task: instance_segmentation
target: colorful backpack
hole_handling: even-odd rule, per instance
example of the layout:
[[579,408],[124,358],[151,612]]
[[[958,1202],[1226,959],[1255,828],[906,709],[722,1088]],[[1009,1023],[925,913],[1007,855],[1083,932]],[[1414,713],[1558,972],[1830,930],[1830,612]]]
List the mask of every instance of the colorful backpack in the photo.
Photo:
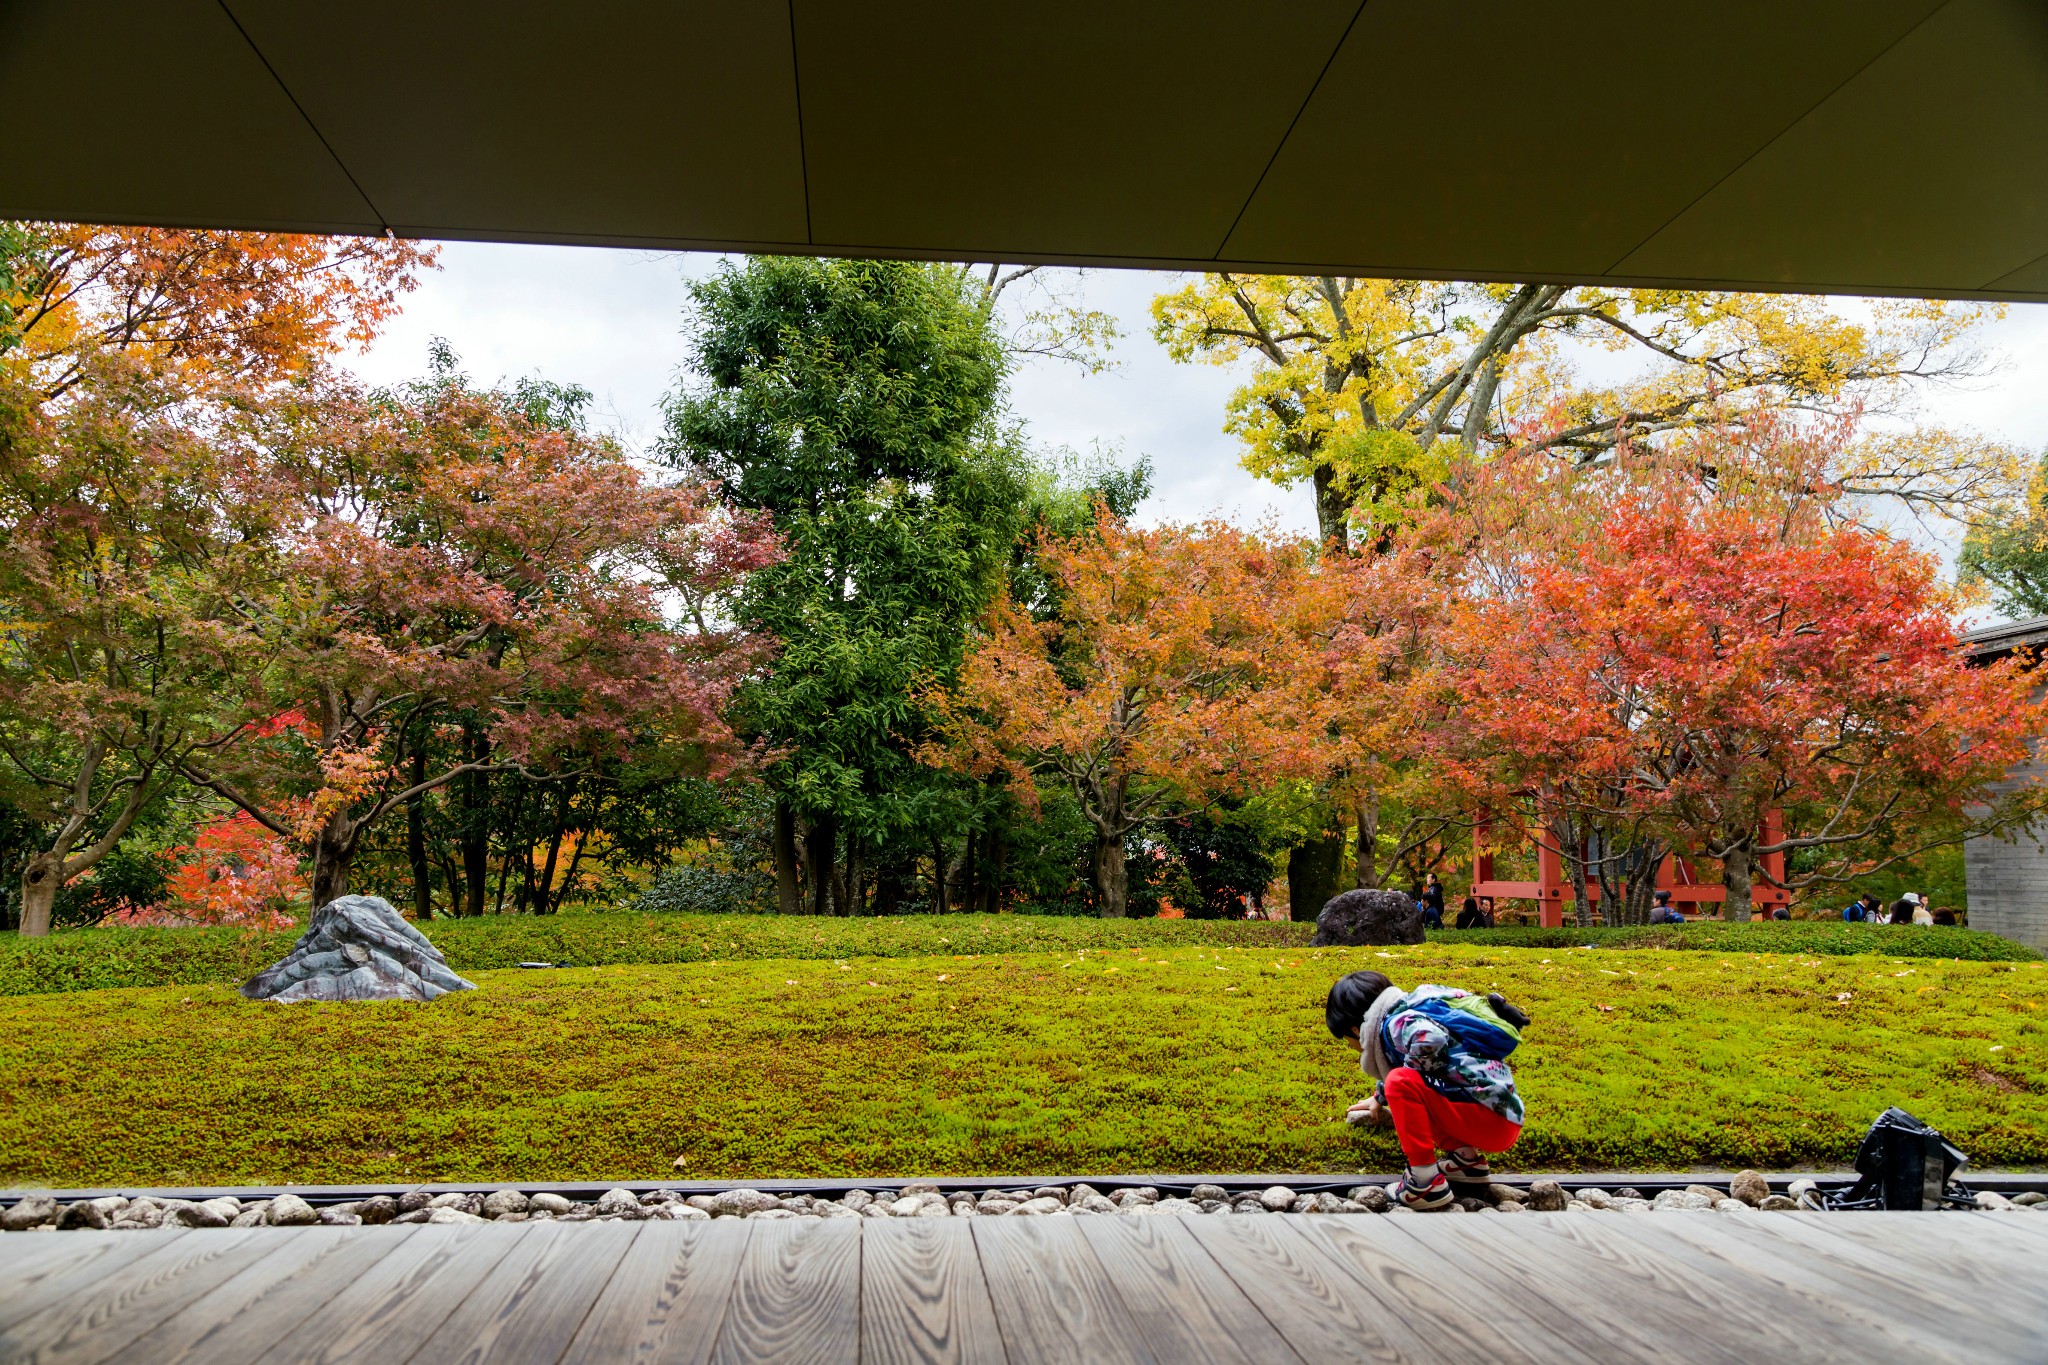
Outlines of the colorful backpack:
[[1467,994],[1426,998],[1405,1007],[1431,1019],[1450,1033],[1458,1046],[1473,1055],[1490,1060],[1506,1059],[1518,1046],[1521,1040],[1520,1029],[1529,1022],[1529,1018],[1499,995],[1484,996]]

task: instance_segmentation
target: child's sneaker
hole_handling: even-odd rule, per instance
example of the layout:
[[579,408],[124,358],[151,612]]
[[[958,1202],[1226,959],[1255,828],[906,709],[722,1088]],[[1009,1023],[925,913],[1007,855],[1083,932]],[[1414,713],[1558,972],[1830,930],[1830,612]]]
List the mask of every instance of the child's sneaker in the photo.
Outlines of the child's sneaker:
[[1474,1194],[1487,1198],[1492,1182],[1490,1166],[1484,1154],[1475,1152],[1471,1158],[1465,1159],[1453,1152],[1440,1160],[1440,1168],[1451,1186],[1460,1194]]
[[1449,1206],[1454,1197],[1449,1183],[1441,1171],[1428,1182],[1418,1184],[1408,1175],[1387,1187],[1389,1199],[1415,1211],[1433,1211]]

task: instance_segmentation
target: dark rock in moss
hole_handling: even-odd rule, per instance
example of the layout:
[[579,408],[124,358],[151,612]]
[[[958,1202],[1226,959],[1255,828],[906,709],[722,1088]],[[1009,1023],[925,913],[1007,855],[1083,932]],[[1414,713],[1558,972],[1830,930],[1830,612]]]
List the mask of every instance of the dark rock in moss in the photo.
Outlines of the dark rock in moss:
[[1398,891],[1367,889],[1343,892],[1328,901],[1318,916],[1311,946],[1417,945],[1425,941],[1421,911],[1409,897]]

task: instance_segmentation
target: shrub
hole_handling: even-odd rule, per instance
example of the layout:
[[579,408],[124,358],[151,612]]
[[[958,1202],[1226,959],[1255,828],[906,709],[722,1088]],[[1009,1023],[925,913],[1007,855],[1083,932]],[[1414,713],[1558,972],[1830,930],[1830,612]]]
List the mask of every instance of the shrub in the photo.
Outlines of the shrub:
[[770,913],[774,908],[772,881],[754,869],[728,871],[682,864],[663,871],[634,902],[633,910],[655,913],[715,914]]

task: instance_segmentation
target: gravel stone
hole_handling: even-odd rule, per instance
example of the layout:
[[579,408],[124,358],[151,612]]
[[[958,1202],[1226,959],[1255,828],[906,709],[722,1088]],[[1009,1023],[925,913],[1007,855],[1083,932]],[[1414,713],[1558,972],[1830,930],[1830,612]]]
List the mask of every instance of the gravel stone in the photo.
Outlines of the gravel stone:
[[748,1216],[759,1211],[764,1211],[779,1206],[779,1201],[772,1196],[753,1189],[737,1189],[722,1192],[714,1197],[711,1212],[716,1216]]
[[105,1229],[110,1221],[106,1211],[98,1206],[96,1201],[77,1201],[65,1206],[59,1216],[57,1226],[61,1229]]
[[[847,1192],[842,1199],[843,1205],[857,1213],[868,1204],[874,1202],[874,1197],[870,1192],[860,1189],[855,1189]],[[705,1196],[692,1196],[692,1202]]]
[[271,1201],[268,1216],[270,1224],[276,1226],[305,1226],[317,1223],[318,1216],[314,1209],[301,1198],[291,1194],[282,1194]]
[[1561,1186],[1555,1180],[1545,1180],[1533,1181],[1529,1188],[1527,1202],[1530,1208],[1537,1211],[1562,1211],[1566,1206],[1567,1198]]
[[1760,1211],[1786,1211],[1798,1209],[1798,1202],[1784,1195],[1779,1194],[1772,1194],[1765,1197],[1757,1206]]
[[429,1209],[448,1208],[466,1209],[468,1195],[464,1192],[452,1191],[433,1196],[426,1205]]
[[268,1209],[264,1206],[254,1206],[241,1212],[228,1224],[232,1228],[245,1228],[263,1226],[266,1219]]
[[2034,1206],[2048,1203],[2048,1194],[2040,1191],[2028,1191],[2012,1197],[2012,1203],[2019,1206]]
[[487,1221],[480,1216],[457,1207],[443,1206],[428,1210],[428,1215],[425,1221],[431,1225],[465,1224],[480,1223]]
[[62,1214],[58,1202],[50,1195],[28,1194],[0,1214],[0,1229],[18,1231],[56,1222]]
[[482,1216],[494,1219],[515,1213],[527,1213],[530,1208],[530,1199],[524,1192],[511,1188],[502,1188],[493,1192],[485,1198],[481,1212]]
[[1746,1169],[1739,1172],[1731,1179],[1728,1194],[1751,1208],[1759,1206],[1771,1193],[1767,1180],[1758,1172],[1752,1169]]
[[1261,1191],[1258,1197],[1261,1203],[1269,1210],[1275,1212],[1283,1212],[1292,1208],[1296,1202],[1295,1192],[1288,1188],[1276,1185]]
[[415,1189],[401,1194],[397,1199],[397,1209],[400,1214],[408,1213],[430,1207],[435,1197],[429,1192],[422,1189]]
[[360,1225],[363,1221],[358,1213],[338,1213],[331,1209],[323,1209],[319,1211],[319,1224],[330,1226],[351,1226]]

